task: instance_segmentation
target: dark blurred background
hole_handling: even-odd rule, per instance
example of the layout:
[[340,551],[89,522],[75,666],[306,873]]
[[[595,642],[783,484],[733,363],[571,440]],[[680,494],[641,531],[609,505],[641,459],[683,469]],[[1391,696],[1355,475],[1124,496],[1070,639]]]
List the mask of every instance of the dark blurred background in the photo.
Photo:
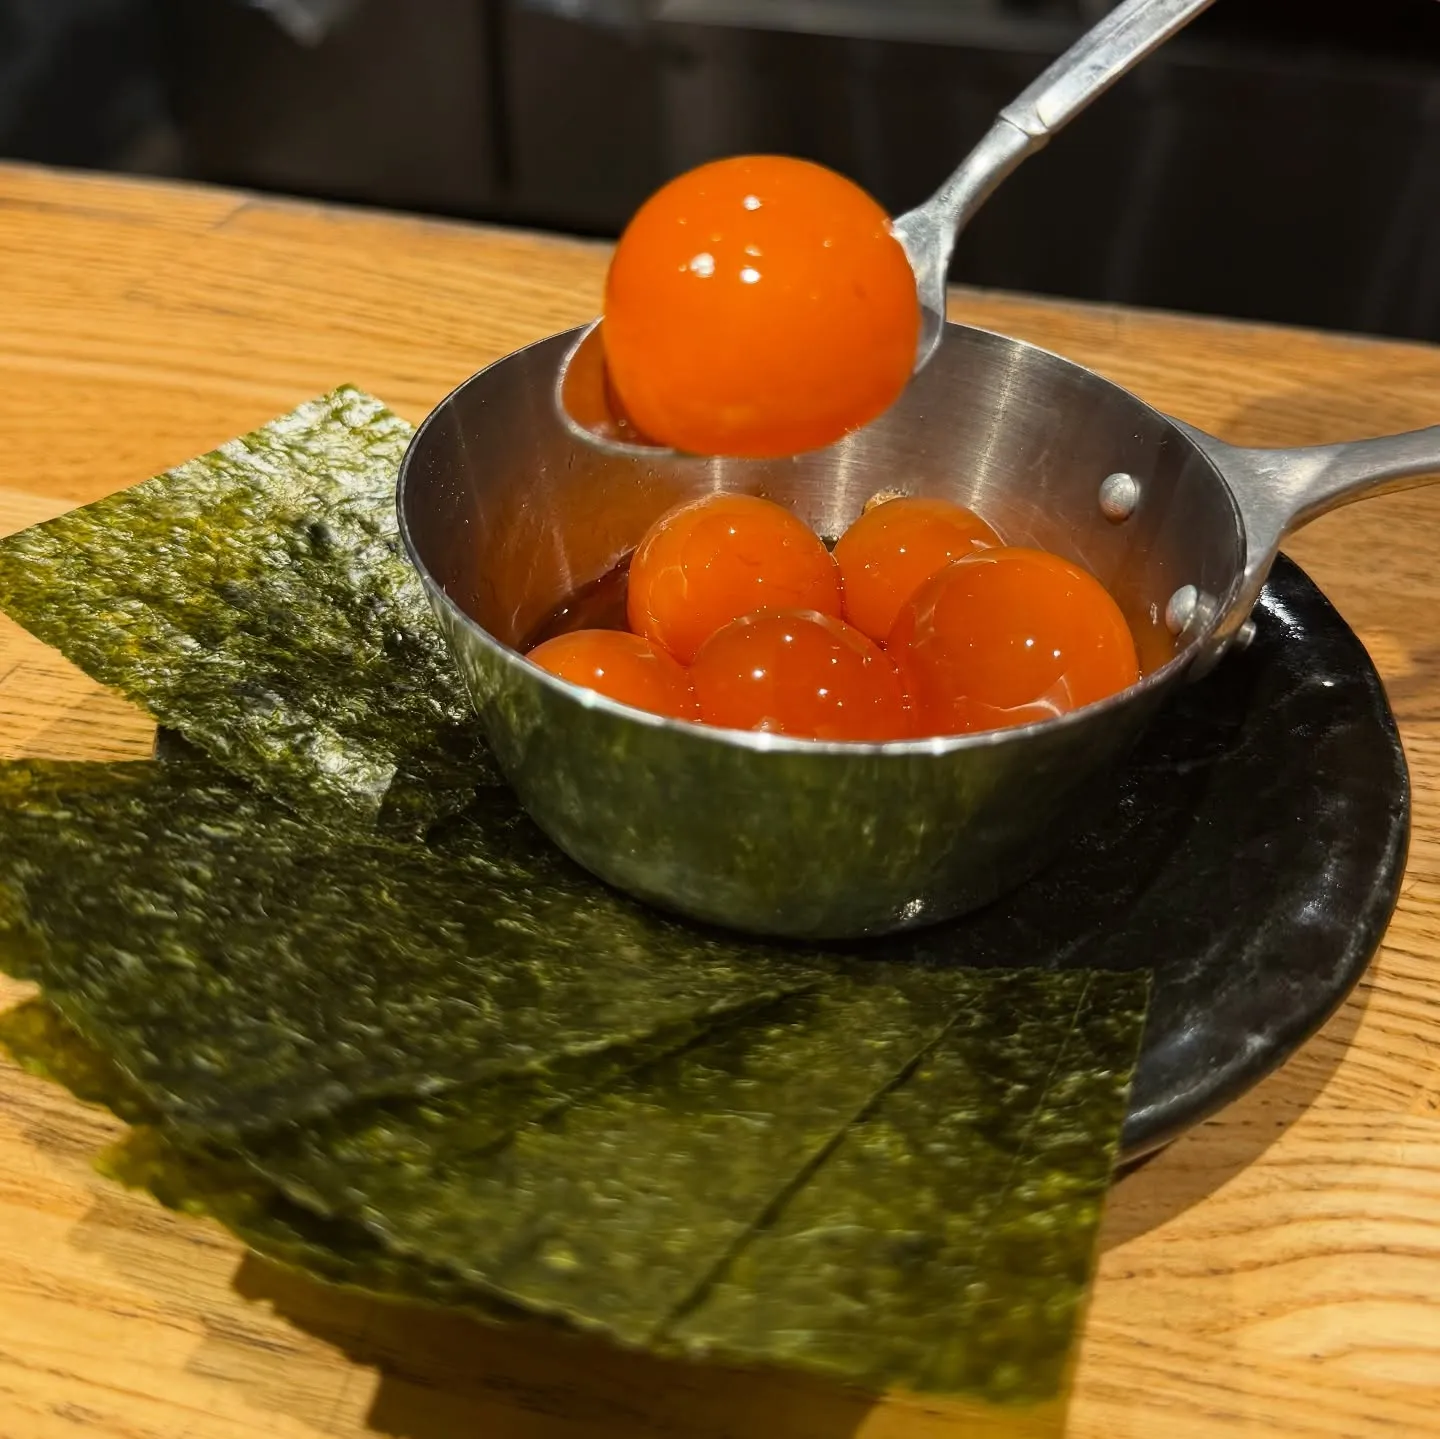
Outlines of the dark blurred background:
[[[855,177],[894,212],[921,200],[959,160],[1001,106],[1107,7],[1105,0],[0,0],[0,156],[188,178],[610,237],[647,193],[672,174],[717,154],[766,149],[810,156]],[[1220,0],[1192,28],[1152,58],[1008,181],[961,239],[953,273],[972,284],[1440,340],[1440,2],[1422,0]]]

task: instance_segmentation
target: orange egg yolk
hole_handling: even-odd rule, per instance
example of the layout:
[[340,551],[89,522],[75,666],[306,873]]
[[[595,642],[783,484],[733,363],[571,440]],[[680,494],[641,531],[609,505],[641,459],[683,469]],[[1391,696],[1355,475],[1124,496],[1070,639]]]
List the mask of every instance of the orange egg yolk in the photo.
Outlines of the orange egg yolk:
[[597,692],[623,704],[673,718],[698,719],[698,710],[686,669],[641,636],[614,630],[579,630],[547,640],[528,653],[530,661],[573,685]]
[[640,208],[621,237],[608,272],[602,337],[613,387],[634,425],[655,441],[695,454],[780,456],[828,445],[885,411],[901,393],[914,367],[920,312],[913,272],[883,210],[858,186],[826,168],[793,158],[752,155],[708,163],[671,181]]
[[727,728],[768,731],[792,736],[831,741],[887,741],[908,735],[908,718],[899,673],[880,648],[860,632],[832,617],[811,611],[755,614],[732,621],[708,640],[693,663],[691,677],[703,722]]
[[834,560],[818,537],[798,518],[777,504],[753,496],[716,494],[671,511],[652,526],[633,555],[628,580],[627,615],[630,628],[667,650],[677,661],[688,665],[708,638],[733,619],[759,610],[807,609],[838,617],[841,612],[839,574]]
[[1002,542],[993,529],[972,510],[939,498],[903,497],[875,505],[854,522],[839,541],[834,552],[841,572],[846,620],[877,641],[885,642],[901,607],[923,582],[953,561]]
[[1133,637],[1120,610],[1105,588],[1087,572],[1053,554],[1025,548],[995,548],[951,564],[929,580],[902,606],[886,648],[898,667],[909,695],[917,734],[961,733],[1038,722],[1100,700],[1137,681],[1139,669]]

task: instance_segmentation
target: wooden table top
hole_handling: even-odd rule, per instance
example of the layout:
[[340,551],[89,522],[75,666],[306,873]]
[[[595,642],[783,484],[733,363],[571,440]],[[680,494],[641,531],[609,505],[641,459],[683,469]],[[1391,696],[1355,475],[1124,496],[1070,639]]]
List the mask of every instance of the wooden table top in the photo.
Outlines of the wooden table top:
[[[1370,975],[1319,1036],[1279,1073],[1114,1188],[1067,1430],[1070,1439],[1440,1435],[1440,489],[1380,498],[1321,520],[1286,547],[1330,594],[1378,661],[1400,722],[1415,782],[1413,842],[1401,905]],[[598,1345],[509,1334],[285,1282],[212,1224],[177,1216],[94,1175],[89,1159],[119,1126],[54,1088],[0,1064],[0,1435],[5,1439],[310,1439],[378,1433],[438,1439],[918,1439],[969,1432],[946,1406],[901,1397],[872,1402],[785,1376],[738,1377],[620,1354]],[[416,421],[460,379],[507,351],[597,313],[607,253],[600,245],[237,195],[0,167],[0,533],[41,521],[204,451],[343,381],[355,381]],[[1163,409],[1239,443],[1292,445],[1407,429],[1440,421],[1440,349],[960,291],[952,314],[1041,344],[1102,371]],[[92,758],[148,755],[151,723],[0,616],[0,754]],[[0,978],[0,1006],[27,991]]]

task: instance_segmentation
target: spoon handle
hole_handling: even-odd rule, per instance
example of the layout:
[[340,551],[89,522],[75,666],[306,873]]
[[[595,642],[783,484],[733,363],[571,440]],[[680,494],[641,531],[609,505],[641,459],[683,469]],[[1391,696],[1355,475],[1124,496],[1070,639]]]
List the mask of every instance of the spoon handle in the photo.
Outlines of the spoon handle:
[[927,202],[895,220],[894,229],[915,268],[923,307],[943,317],[943,289],[956,234],[1004,178],[1100,94],[1208,6],[1214,0],[1123,0],[1047,69],[1005,109],[972,152]]
[[1000,113],[1000,118],[1036,140],[1038,147],[1139,62],[1185,26],[1214,0],[1126,0],[1110,11]]

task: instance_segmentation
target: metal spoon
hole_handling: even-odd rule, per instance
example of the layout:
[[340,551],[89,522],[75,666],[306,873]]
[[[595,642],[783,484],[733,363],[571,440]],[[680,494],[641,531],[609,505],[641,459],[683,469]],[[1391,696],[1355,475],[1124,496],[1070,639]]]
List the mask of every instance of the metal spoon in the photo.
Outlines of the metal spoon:
[[[932,359],[944,332],[948,267],[958,233],[1004,179],[1090,103],[1213,2],[1209,0],[1123,0],[1002,111],[980,142],[929,200],[897,218],[892,225],[914,271],[922,315],[915,370],[920,371]],[[665,454],[668,449],[637,443],[624,424],[615,422],[605,387],[604,361],[597,321],[586,330],[562,362],[554,394],[557,407],[569,431],[595,447],[617,454]]]
[[1124,0],[1049,67],[1002,112],[981,141],[928,201],[895,219],[893,226],[915,273],[923,317],[915,370],[928,364],[940,342],[944,330],[948,268],[956,239],[962,228],[1005,178],[1109,87],[1205,9],[1214,0]]

